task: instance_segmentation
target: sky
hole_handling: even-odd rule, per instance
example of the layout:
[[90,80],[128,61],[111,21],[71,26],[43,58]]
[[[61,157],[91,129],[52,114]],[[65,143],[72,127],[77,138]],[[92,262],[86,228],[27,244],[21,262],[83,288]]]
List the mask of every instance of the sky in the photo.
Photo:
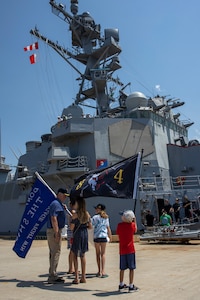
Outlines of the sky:
[[[181,113],[181,120],[195,122],[193,126],[189,128],[189,139],[200,139],[199,103],[200,95],[199,91],[200,81],[200,20],[199,16],[200,6],[200,0],[128,0],[124,1],[116,0],[79,0],[79,14],[88,11],[94,19],[97,24],[101,24],[102,36],[105,28],[118,28],[120,36],[119,43],[122,49],[120,56],[121,69],[114,74],[124,83],[132,82],[128,92],[140,91],[148,97],[158,95],[179,99],[185,102],[184,106],[174,109],[174,113]],[[28,32],[36,26],[42,34],[71,51],[71,36],[68,24],[52,13],[48,0],[11,0],[1,1],[0,20],[0,75],[1,80],[0,89],[1,155],[5,156],[7,164],[15,168],[19,156],[26,153],[26,141],[40,141],[43,134],[50,133],[51,126],[55,124],[63,109],[72,103],[78,90],[77,74],[56,52],[41,41],[39,41],[39,49],[30,53],[22,49],[38,40]],[[37,64],[30,65],[29,56],[37,52]],[[70,14],[70,0],[63,0],[67,10]]]

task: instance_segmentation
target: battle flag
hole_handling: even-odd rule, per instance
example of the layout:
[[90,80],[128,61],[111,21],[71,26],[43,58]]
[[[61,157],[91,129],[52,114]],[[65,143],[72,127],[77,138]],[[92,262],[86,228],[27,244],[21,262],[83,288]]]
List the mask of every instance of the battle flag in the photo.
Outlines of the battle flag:
[[124,198],[135,198],[135,195],[137,187],[138,178],[140,163],[140,152],[138,154],[128,158],[100,171],[101,170],[96,170],[90,174],[86,174],[81,177],[77,179],[75,184],[71,190],[70,194],[70,198],[73,199],[80,196],[86,198],[97,196],[113,197]]

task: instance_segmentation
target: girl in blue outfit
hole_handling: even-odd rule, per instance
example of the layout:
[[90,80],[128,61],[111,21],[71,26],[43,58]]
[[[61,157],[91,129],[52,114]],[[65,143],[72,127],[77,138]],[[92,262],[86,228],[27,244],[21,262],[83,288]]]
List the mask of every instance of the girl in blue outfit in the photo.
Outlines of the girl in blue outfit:
[[[86,280],[86,259],[85,254],[88,250],[88,233],[87,229],[91,229],[92,228],[91,219],[89,214],[86,209],[85,199],[81,197],[80,197],[76,199],[75,207],[76,205],[76,211],[72,211],[72,219],[71,221],[70,228],[73,232],[73,241],[72,243],[71,250],[73,254],[73,259],[75,271],[75,278],[72,283],[74,284],[78,284],[80,282],[85,284]],[[79,281],[78,264],[78,257],[80,257],[81,263],[81,277],[80,281]]]
[[109,276],[105,273],[105,262],[106,242],[111,241],[112,235],[109,223],[109,218],[105,211],[106,207],[102,204],[99,204],[95,207],[96,213],[92,218],[92,223],[94,230],[94,244],[96,252],[96,259],[98,268],[98,272],[96,276],[104,278]]

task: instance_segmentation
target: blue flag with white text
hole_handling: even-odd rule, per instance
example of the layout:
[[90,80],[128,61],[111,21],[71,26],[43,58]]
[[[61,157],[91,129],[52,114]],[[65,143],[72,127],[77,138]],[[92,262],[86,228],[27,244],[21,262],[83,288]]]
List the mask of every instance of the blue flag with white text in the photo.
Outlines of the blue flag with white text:
[[20,223],[17,236],[13,250],[19,257],[24,258],[29,250],[35,237],[40,230],[44,225],[46,223],[49,212],[49,207],[51,203],[55,198],[56,196],[55,194],[41,177],[40,177],[38,173],[36,175],[37,177],[30,193],[27,200],[25,210]]

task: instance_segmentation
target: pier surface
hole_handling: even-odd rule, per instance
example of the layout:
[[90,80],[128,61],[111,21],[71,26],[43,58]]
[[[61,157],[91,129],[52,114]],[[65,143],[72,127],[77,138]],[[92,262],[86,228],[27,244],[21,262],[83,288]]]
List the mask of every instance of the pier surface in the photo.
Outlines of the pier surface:
[[[13,252],[12,248],[14,244],[14,240],[8,240],[0,239],[0,299],[5,300],[31,299],[56,300],[66,299],[81,300],[99,299],[103,298],[114,299],[145,299],[160,299],[164,300],[175,299],[188,300],[199,299],[200,249],[200,241],[193,241],[189,244],[149,244],[145,242],[136,242],[136,258],[137,268],[135,272],[135,285],[139,287],[139,291],[132,293],[124,293],[120,294],[118,291],[119,277],[119,266],[118,243],[111,243],[107,245],[106,260],[106,271],[109,277],[105,278],[97,278],[95,275],[97,271],[95,253],[94,247],[90,244],[90,251],[86,254],[87,266],[87,282],[76,285],[71,284],[73,276],[67,274],[68,262],[68,252],[66,239],[62,243],[62,251],[58,268],[58,273],[65,279],[65,283],[53,285],[47,283],[48,269],[48,248],[46,240],[35,240],[25,259],[20,258]],[[125,283],[128,283],[128,269],[125,273]]]

